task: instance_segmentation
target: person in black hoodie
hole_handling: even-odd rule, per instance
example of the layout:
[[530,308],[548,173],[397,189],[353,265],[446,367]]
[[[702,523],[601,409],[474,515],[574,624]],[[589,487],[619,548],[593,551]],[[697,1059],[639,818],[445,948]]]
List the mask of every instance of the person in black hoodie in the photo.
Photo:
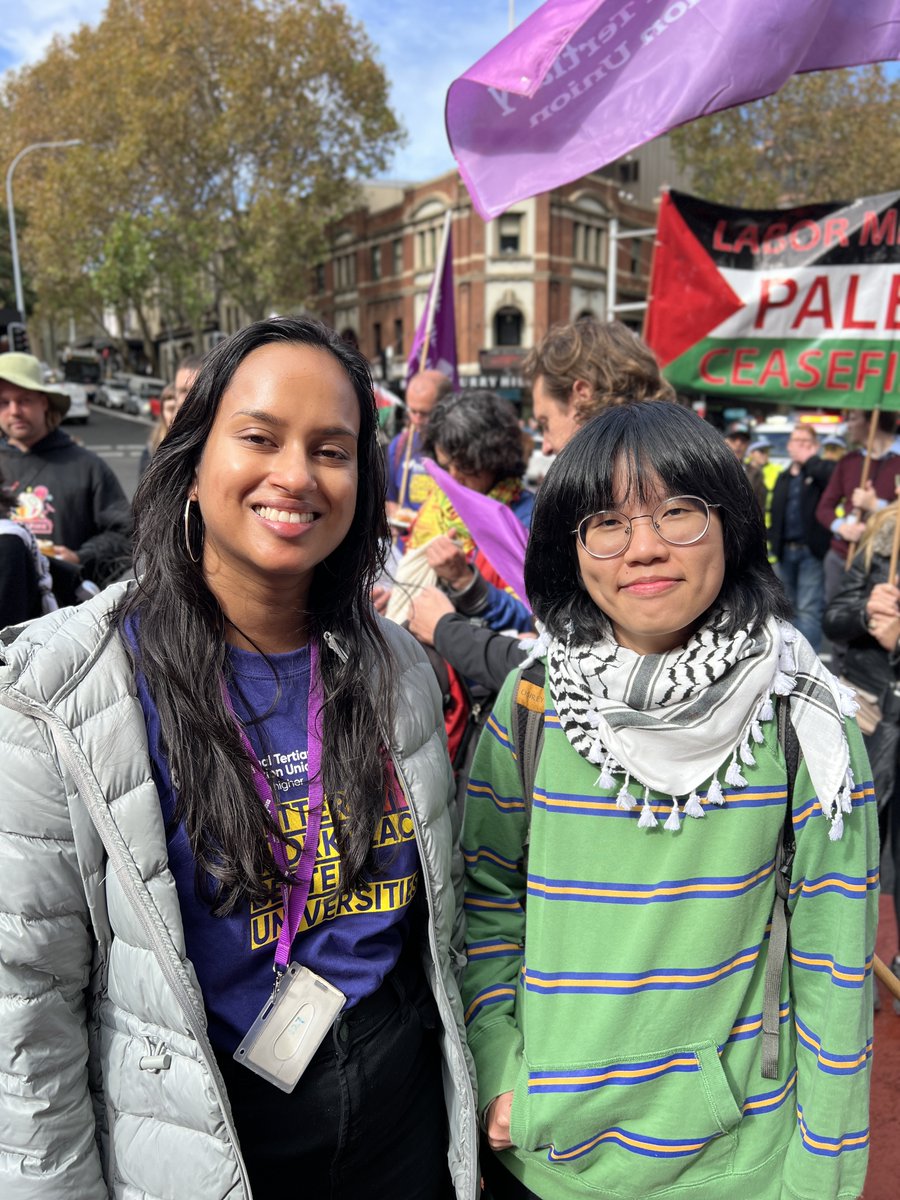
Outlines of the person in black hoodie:
[[18,503],[12,517],[35,535],[45,552],[102,588],[130,567],[131,549],[131,519],[128,501],[114,473],[98,456],[77,444],[58,427],[70,404],[67,394],[44,384],[38,360],[31,355],[14,352],[0,355],[0,480],[15,493]]
[[823,562],[831,537],[829,531],[816,520],[815,513],[818,502],[829,481],[834,464],[819,457],[817,432],[808,425],[797,425],[791,432],[787,445],[791,463],[777,478],[772,491],[769,538],[772,553],[776,560],[776,571],[794,607],[793,622],[817,652],[821,646],[825,583]]

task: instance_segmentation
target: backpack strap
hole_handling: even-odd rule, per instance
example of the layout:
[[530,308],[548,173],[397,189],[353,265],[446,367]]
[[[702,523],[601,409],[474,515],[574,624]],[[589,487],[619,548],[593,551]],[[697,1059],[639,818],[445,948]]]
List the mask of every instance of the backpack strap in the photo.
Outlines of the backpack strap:
[[528,667],[520,669],[517,673],[514,691],[514,718],[510,727],[511,745],[516,757],[523,798],[530,831],[530,822],[536,771],[542,748],[544,731],[544,689],[545,671],[542,663],[536,662]]
[[777,703],[778,738],[785,756],[787,793],[785,814],[776,848],[774,872],[776,893],[765,965],[762,1028],[761,1074],[765,1078],[774,1079],[778,1078],[778,1048],[780,1025],[780,997],[784,969],[789,950],[789,934],[790,914],[788,906],[792,868],[796,846],[792,815],[794,786],[801,755],[799,743],[790,715],[788,697],[779,697]]

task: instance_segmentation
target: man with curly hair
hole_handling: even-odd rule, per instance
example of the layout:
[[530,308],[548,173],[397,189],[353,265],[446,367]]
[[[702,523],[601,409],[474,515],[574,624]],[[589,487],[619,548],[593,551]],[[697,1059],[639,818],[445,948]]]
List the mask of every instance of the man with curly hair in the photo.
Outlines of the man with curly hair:
[[573,323],[554,325],[529,353],[523,364],[523,374],[532,387],[534,417],[543,436],[543,453],[558,453],[580,427],[610,404],[644,400],[675,400],[674,390],[662,376],[652,352],[634,332],[617,320],[606,323],[586,316]]

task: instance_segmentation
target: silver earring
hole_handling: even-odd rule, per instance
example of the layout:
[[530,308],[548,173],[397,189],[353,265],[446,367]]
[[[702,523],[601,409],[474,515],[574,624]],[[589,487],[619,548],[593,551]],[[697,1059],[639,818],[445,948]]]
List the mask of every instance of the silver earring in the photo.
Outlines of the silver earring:
[[[191,548],[190,527],[190,506],[192,502],[190,495],[187,499],[184,512],[184,537],[187,554],[193,563],[199,563],[201,557],[194,555]],[[201,540],[201,549],[202,547],[202,538]]]

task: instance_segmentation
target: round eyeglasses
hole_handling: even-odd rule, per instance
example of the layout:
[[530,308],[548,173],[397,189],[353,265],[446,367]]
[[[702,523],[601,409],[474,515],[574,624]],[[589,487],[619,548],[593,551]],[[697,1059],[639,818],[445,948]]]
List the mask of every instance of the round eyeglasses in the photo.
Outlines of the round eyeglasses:
[[592,557],[598,559],[611,558],[623,553],[631,541],[634,521],[651,519],[655,531],[663,541],[675,546],[688,546],[702,539],[709,527],[711,509],[717,507],[696,496],[679,496],[664,499],[651,514],[641,514],[630,518],[615,510],[604,510],[585,517],[574,531],[583,549]]

